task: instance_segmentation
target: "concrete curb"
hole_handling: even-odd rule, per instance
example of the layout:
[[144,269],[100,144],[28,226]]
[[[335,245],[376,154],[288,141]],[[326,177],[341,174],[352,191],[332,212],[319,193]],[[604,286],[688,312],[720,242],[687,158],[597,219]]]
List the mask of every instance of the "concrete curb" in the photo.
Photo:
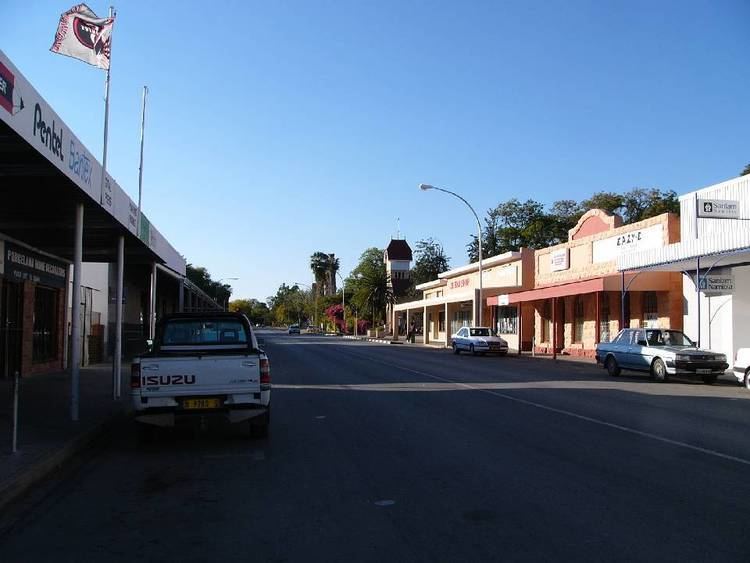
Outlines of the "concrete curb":
[[56,450],[43,457],[24,471],[0,483],[0,511],[27,493],[31,487],[49,475],[55,470],[89,447],[99,438],[120,422],[127,418],[126,412],[122,411],[112,415],[84,433],[77,436],[66,443]]

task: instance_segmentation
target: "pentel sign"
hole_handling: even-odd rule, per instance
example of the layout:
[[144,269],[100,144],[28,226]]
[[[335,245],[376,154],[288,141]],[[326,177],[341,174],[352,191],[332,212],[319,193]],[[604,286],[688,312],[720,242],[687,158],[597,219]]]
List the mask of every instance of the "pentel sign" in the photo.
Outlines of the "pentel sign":
[[40,142],[55,156],[64,162],[63,143],[63,128],[58,126],[53,116],[51,122],[45,121],[40,103],[36,103],[34,108],[33,127],[33,137],[38,137]]

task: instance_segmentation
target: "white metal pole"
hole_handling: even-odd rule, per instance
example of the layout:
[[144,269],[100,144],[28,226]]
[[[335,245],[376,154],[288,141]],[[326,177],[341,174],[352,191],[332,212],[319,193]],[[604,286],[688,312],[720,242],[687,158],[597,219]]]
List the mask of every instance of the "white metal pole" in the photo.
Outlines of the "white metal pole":
[[153,340],[155,336],[156,315],[157,299],[156,293],[157,291],[157,267],[155,261],[152,265],[150,294],[149,317],[149,339]]
[[[109,108],[110,98],[110,83],[111,61],[111,35],[110,38],[110,57],[109,66],[106,71],[105,84],[105,111],[104,120],[103,143],[102,172],[100,187],[100,203],[104,205],[104,188],[106,179],[107,165],[108,133]],[[110,6],[109,11],[109,16],[111,19],[114,15],[114,10],[113,6]]]
[[70,407],[71,418],[74,422],[79,420],[79,406],[81,347],[81,315],[80,315],[82,260],[84,204],[79,202],[76,206],[74,249],[73,274],[71,325],[71,399]]
[[142,102],[142,109],[140,135],[140,156],[139,167],[138,190],[138,205],[137,228],[137,236],[140,237],[140,221],[142,205],[142,188],[143,168],[145,127],[146,109],[146,104],[148,91],[148,87],[144,85],[143,87]]
[[113,400],[119,400],[121,396],[121,380],[122,338],[123,308],[124,264],[124,251],[125,239],[122,234],[118,239],[117,258],[116,302],[115,311],[115,343],[113,365]]
[[482,241],[481,224],[475,212],[474,214],[477,220],[478,232],[478,254],[479,262],[478,266],[479,278],[479,327],[483,326],[483,292],[482,251]]

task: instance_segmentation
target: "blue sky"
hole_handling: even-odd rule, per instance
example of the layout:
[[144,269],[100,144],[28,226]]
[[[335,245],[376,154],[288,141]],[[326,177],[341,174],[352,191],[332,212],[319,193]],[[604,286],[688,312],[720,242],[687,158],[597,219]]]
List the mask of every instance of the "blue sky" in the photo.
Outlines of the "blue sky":
[[[465,245],[474,229],[472,218],[459,202],[440,193],[418,191],[417,184],[426,182],[460,191],[480,213],[510,197],[533,198],[548,204],[560,198],[582,199],[601,189],[620,191],[639,186],[686,191],[733,177],[750,161],[750,75],[748,71],[750,3],[745,0],[702,1],[514,2],[329,1],[143,2],[131,0],[120,4],[113,42],[109,170],[131,197],[137,194],[139,120],[142,85],[150,86],[144,174],[144,209],[156,226],[190,262],[208,267],[214,278],[235,277],[235,297],[268,297],[283,282],[310,282],[309,257],[315,251],[335,252],[346,275],[366,247],[386,245],[396,229],[397,216],[408,242],[431,236],[443,242],[454,266],[466,263]],[[3,0],[0,46],[95,155],[101,155],[104,74],[91,66],[49,52],[59,15],[74,2]],[[108,4],[94,0],[88,5],[100,15],[106,14]]]

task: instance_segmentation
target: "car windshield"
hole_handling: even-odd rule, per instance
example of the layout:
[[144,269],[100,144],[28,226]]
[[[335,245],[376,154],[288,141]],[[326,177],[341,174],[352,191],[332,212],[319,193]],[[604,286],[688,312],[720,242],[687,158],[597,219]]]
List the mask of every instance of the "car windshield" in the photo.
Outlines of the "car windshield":
[[236,320],[175,320],[168,322],[164,328],[162,341],[162,345],[191,345],[214,344],[247,344],[247,335],[244,327],[240,321]]
[[685,335],[681,331],[671,330],[646,330],[648,345],[651,346],[694,346],[693,342]]
[[473,336],[490,336],[490,332],[488,328],[473,328],[471,329],[470,330],[470,335]]

